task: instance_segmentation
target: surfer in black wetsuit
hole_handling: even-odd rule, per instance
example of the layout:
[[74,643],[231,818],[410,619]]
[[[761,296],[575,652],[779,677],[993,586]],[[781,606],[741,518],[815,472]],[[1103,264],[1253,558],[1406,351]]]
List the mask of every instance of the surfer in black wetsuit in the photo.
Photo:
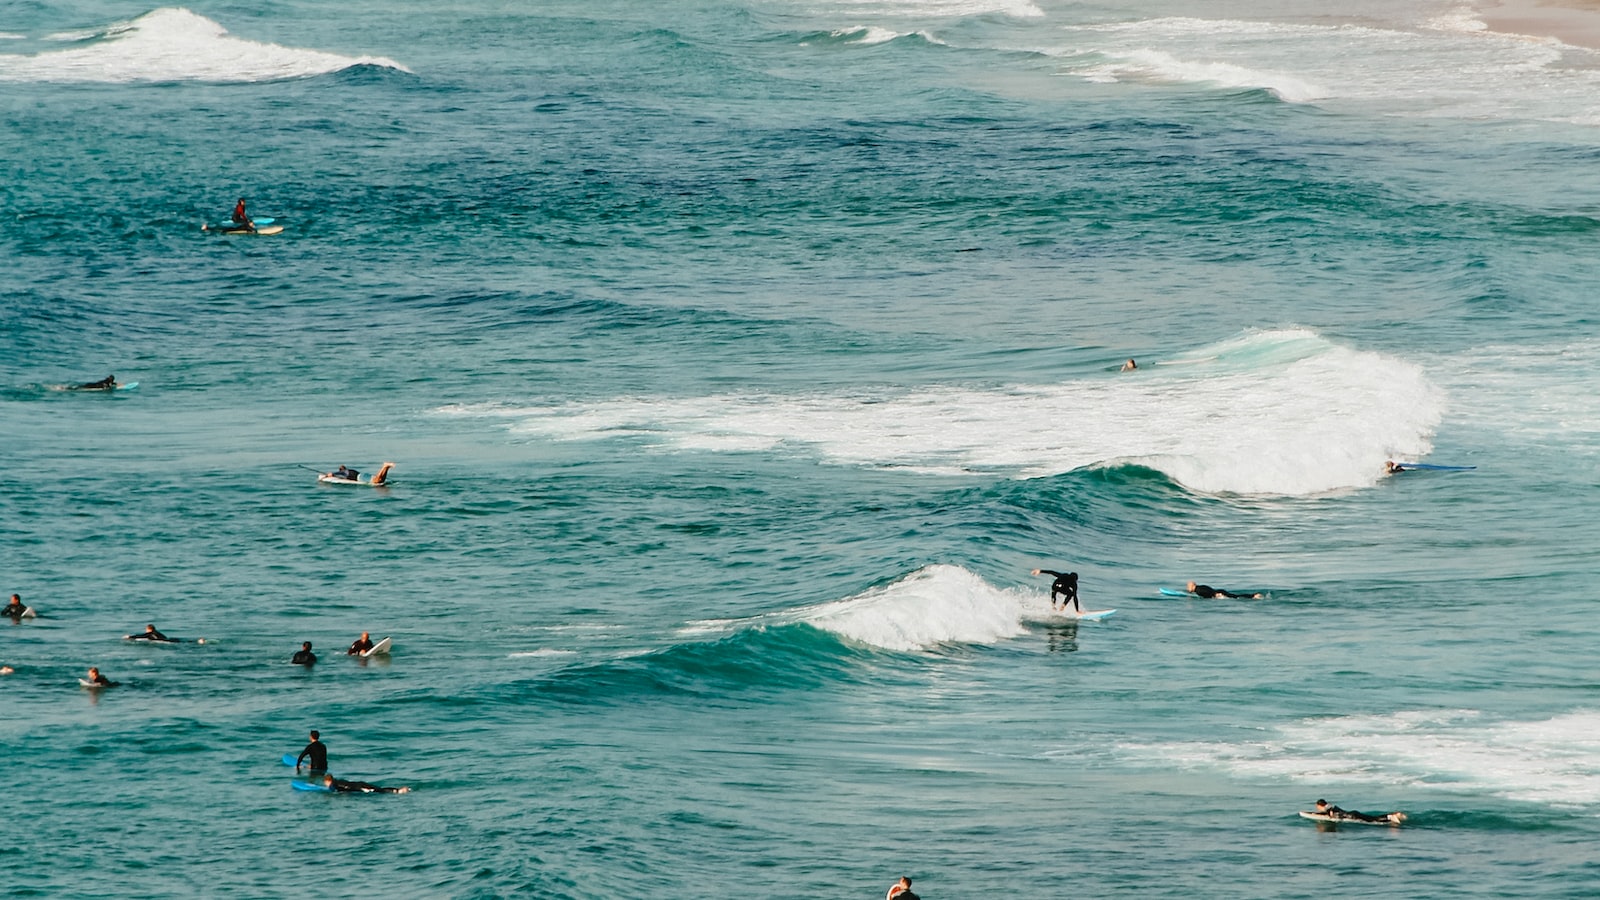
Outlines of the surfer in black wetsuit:
[[80,384],[70,389],[74,390],[113,390],[116,384],[114,375],[108,375],[105,379],[95,382]]
[[1224,589],[1220,589],[1190,581],[1186,587],[1187,591],[1203,598],[1210,599],[1216,598],[1235,599],[1247,597],[1251,599],[1263,599],[1265,594],[1257,593],[1246,595],[1235,594]]
[[327,768],[327,747],[320,740],[318,731],[313,730],[309,732],[310,741],[296,760],[296,771],[300,771],[301,763],[308,755],[310,758],[310,772],[325,772]]
[[1404,466],[1391,460],[1385,461],[1385,474],[1394,474],[1409,471]]
[[179,642],[174,639],[169,638],[157,630],[153,624],[148,624],[146,628],[145,632],[138,634],[126,635],[124,639],[131,640],[142,640],[160,642]]
[[312,644],[309,640],[302,643],[302,648],[294,654],[291,660],[291,664],[310,666],[315,664],[317,660],[317,656],[312,652]]
[[374,785],[366,782],[341,780],[336,778],[330,774],[324,774],[324,785],[334,792],[389,793],[403,794],[411,790],[410,786],[394,787],[386,787]]
[[370,633],[364,631],[359,639],[352,643],[347,651],[347,655],[360,655],[372,649],[375,643],[370,639]]
[[19,595],[14,593],[11,597],[9,604],[0,609],[0,614],[16,619],[20,619],[26,611],[29,608],[21,602]]
[[1078,596],[1078,573],[1064,573],[1051,570],[1035,569],[1031,573],[1036,576],[1043,574],[1055,576],[1055,580],[1051,586],[1051,599],[1052,609],[1056,609],[1056,598],[1058,594],[1062,597],[1060,608],[1064,611],[1069,598],[1075,610],[1081,612]]
[[329,477],[345,480],[354,481],[358,480],[359,471],[350,469],[341,464],[335,472],[329,473]]
[[1406,819],[1406,815],[1401,812],[1393,812],[1382,815],[1374,815],[1362,813],[1358,811],[1348,811],[1329,804],[1325,799],[1319,799],[1315,805],[1315,812],[1320,815],[1325,815],[1331,818],[1372,823],[1385,823],[1398,824]]
[[112,681],[101,673],[97,667],[90,667],[85,680],[88,684],[98,687],[115,686],[120,683]]

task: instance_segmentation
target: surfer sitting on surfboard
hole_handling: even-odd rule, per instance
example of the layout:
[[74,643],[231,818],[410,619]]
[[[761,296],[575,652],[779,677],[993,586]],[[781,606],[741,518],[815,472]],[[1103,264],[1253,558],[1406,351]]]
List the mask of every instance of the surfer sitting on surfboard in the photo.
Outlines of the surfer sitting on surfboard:
[[112,686],[119,684],[110,680],[99,671],[97,667],[88,668],[87,677],[82,681],[87,685],[99,687]]
[[0,609],[0,614],[16,619],[20,619],[27,610],[29,608],[21,602],[19,595],[14,593],[10,599],[10,603],[4,607]]
[[330,774],[324,774],[324,785],[334,792],[389,793],[403,794],[411,790],[410,786],[394,787],[383,787],[364,782],[341,780]]
[[256,227],[254,223],[249,217],[246,212],[246,200],[240,197],[233,211],[231,219],[234,227],[243,229],[249,231],[255,231]]
[[1330,804],[1324,799],[1318,799],[1315,805],[1315,812],[1319,815],[1325,815],[1333,819],[1340,819],[1372,823],[1388,822],[1397,825],[1407,817],[1401,812],[1393,812],[1382,815],[1373,815],[1362,813],[1358,811],[1348,811]]
[[1081,612],[1078,596],[1078,573],[1064,573],[1051,570],[1035,569],[1031,572],[1035,576],[1043,574],[1055,576],[1055,580],[1051,587],[1051,601],[1052,609],[1056,609],[1056,598],[1059,593],[1062,598],[1060,607],[1064,612],[1068,599],[1072,602],[1074,610]]
[[1265,595],[1261,593],[1255,593],[1248,595],[1235,594],[1224,589],[1218,589],[1210,586],[1189,581],[1186,587],[1188,592],[1207,599],[1217,598],[1236,599],[1247,596],[1252,599],[1262,599]]
[[363,631],[359,639],[352,643],[347,651],[347,655],[354,656],[363,654],[373,648],[374,643],[370,638],[370,633]]
[[177,642],[176,640],[168,637],[157,630],[153,624],[147,624],[145,632],[138,634],[126,635],[124,639],[131,640],[142,640],[160,642]]

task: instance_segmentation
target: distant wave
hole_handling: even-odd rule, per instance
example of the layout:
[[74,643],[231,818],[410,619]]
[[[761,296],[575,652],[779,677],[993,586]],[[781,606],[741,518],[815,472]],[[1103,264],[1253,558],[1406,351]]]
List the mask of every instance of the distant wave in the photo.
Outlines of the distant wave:
[[1288,725],[1264,740],[1244,743],[1196,742],[1124,746],[1123,751],[1167,765],[1222,768],[1241,778],[1284,778],[1321,785],[1386,783],[1413,789],[1492,793],[1505,799],[1559,806],[1600,806],[1600,712],[1576,711],[1543,720],[1491,721],[1472,710],[1399,712],[1394,714],[1305,720]]
[[904,32],[877,26],[854,26],[834,30],[823,35],[819,34],[809,38],[802,43],[814,43],[826,41],[842,44],[863,45],[873,45],[886,43],[902,38],[913,37],[930,44],[946,46],[946,43],[924,30]]
[[1050,476],[1088,467],[1133,464],[1147,466],[1194,490],[1215,493],[1302,495],[1376,484],[1385,458],[1426,456],[1444,408],[1444,396],[1413,362],[1339,346],[1309,331],[1286,330],[1250,334],[1158,364],[1149,359],[1138,373],[1090,376],[1055,384],[1029,384],[989,389],[942,387],[887,394],[725,395],[686,398],[634,397],[546,406],[456,405],[435,410],[440,414],[508,419],[511,432],[554,440],[589,440],[624,437],[654,441],[685,451],[813,452],[832,462],[937,475],[997,474],[1024,478]]
[[958,18],[996,14],[1025,19],[1043,18],[1045,12],[1031,0],[821,0],[808,5],[813,9],[848,11],[859,16],[874,15],[905,17],[921,17]]
[[1350,24],[1323,25],[1177,17],[1063,27],[1061,42],[1046,52],[1063,60],[1065,71],[1091,81],[1196,84],[1230,89],[1255,88],[1294,103],[1350,102],[1384,114],[1531,119],[1600,124],[1600,76],[1593,51],[1486,31],[1472,16],[1459,13],[1392,29]]
[[393,60],[375,57],[353,57],[233,38],[220,24],[183,8],[159,8],[134,20],[83,33],[53,35],[51,39],[83,45],[31,55],[0,54],[0,80],[70,82],[164,82],[177,81],[256,82],[316,76],[364,65],[411,71]]

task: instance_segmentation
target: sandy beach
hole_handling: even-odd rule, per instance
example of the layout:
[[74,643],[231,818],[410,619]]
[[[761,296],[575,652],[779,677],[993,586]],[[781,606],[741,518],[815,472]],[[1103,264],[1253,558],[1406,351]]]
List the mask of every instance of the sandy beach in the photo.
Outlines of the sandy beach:
[[1576,46],[1600,49],[1600,0],[1563,0],[1559,3],[1548,0],[1503,0],[1480,5],[1480,18],[1490,30],[1503,33],[1548,37]]

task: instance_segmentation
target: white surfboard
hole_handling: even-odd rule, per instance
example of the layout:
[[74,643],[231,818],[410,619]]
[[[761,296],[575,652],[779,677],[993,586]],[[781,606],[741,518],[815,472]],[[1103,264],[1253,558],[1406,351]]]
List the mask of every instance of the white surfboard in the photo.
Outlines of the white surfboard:
[[21,619],[29,619],[37,617],[37,612],[31,607],[27,607],[20,616]]
[[388,486],[387,478],[384,482],[374,483],[371,479],[371,475],[364,479],[349,479],[336,477],[330,474],[319,474],[318,479],[319,483],[329,484],[363,486],[378,487]]
[[113,682],[109,684],[101,684],[89,681],[87,679],[79,678],[78,680],[80,685],[86,688],[97,689],[116,686],[118,683]]
[[391,638],[385,637],[373,644],[374,646],[360,655],[364,658],[368,658],[379,655],[385,655],[389,653],[391,648]]

